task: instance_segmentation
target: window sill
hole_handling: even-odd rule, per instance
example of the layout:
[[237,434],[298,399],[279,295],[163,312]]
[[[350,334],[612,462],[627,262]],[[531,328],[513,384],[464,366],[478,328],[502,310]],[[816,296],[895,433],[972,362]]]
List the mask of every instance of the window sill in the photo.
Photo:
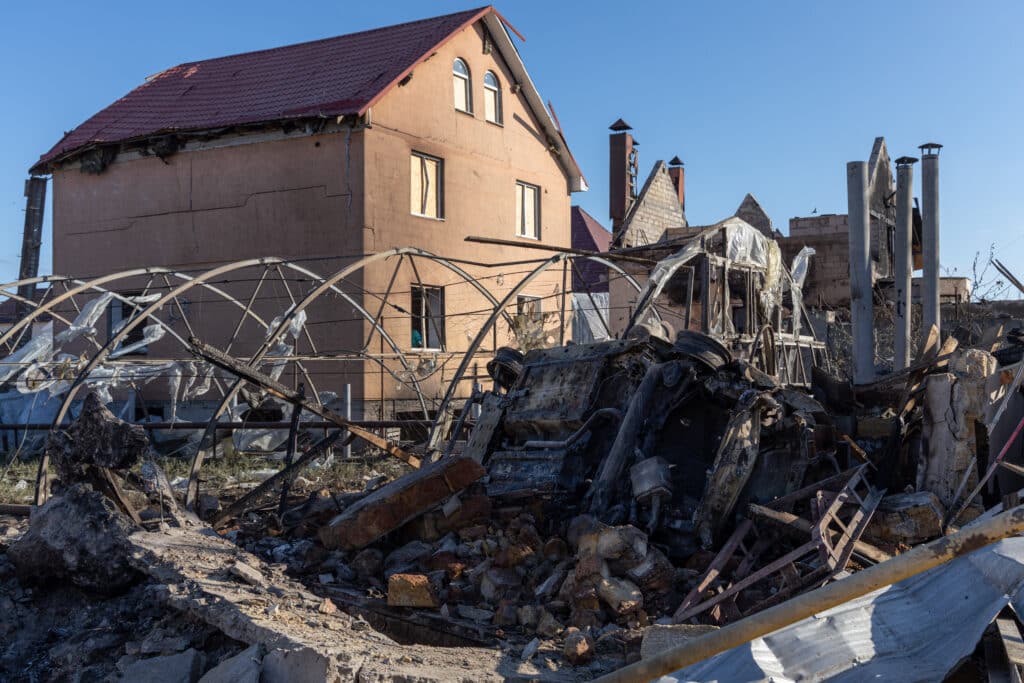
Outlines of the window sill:
[[442,217],[435,217],[427,215],[415,213],[416,212],[411,212],[410,215],[419,218],[440,222],[444,222],[446,218]]
[[466,115],[472,118],[475,118],[475,113],[471,110],[466,110],[455,108],[455,111],[462,114]]
[[541,238],[537,236],[534,236],[519,234],[515,236],[520,239],[524,239],[538,242],[541,241]]
[[497,127],[502,128],[504,127],[503,122],[497,121],[492,121],[488,119],[485,119],[486,122]]

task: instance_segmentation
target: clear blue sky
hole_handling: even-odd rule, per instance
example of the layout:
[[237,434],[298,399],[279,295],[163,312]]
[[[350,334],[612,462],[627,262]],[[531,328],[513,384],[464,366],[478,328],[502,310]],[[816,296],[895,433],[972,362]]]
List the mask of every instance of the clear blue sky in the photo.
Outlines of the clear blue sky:
[[[746,192],[754,193],[784,233],[790,216],[846,211],[845,161],[867,159],[874,136],[885,135],[892,156],[917,155],[917,145],[927,141],[942,142],[942,266],[968,272],[974,253],[995,244],[1000,258],[1024,279],[1024,223],[1015,200],[1024,181],[1024,134],[1020,114],[1024,100],[1024,49],[1020,46],[1024,3],[1017,1],[967,3],[947,0],[907,2],[558,2],[529,0],[496,5],[528,39],[519,46],[540,93],[552,102],[592,188],[574,199],[607,226],[607,126],[621,115],[636,129],[643,177],[655,160],[679,155],[687,166],[687,213],[692,224],[710,223],[732,214]],[[315,39],[471,8],[475,2],[280,3],[263,1],[65,2],[8,3],[0,27],[0,140],[0,279],[16,279],[23,221],[23,184],[29,166],[62,135],[154,73],[181,62]],[[49,273],[49,206],[42,269]]]

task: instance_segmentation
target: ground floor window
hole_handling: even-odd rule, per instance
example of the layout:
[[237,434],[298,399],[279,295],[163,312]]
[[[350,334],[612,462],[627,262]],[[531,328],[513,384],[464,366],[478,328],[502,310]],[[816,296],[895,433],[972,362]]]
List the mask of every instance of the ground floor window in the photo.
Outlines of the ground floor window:
[[411,323],[411,346],[415,349],[428,349],[443,350],[445,342],[444,337],[444,291],[442,287],[417,284],[412,286],[411,299],[412,318]]

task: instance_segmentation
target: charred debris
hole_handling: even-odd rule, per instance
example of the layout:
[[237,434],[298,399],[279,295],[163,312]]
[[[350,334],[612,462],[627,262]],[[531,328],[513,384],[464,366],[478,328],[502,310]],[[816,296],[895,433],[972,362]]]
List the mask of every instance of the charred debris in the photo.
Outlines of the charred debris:
[[[242,496],[195,495],[202,505],[187,506],[188,497],[169,483],[143,427],[122,423],[92,394],[71,427],[51,433],[45,451],[58,476],[52,500],[34,510],[31,529],[10,545],[9,558],[25,581],[62,580],[89,590],[119,590],[140,580],[159,583],[170,603],[232,639],[231,657],[247,646],[268,680],[288,680],[309,663],[288,653],[306,652],[324,676],[358,677],[349,655],[356,650],[447,680],[455,674],[487,678],[585,679],[650,662],[722,627],[764,614],[860,572],[878,567],[973,522],[984,525],[1016,505],[1022,468],[1009,457],[1024,423],[1019,391],[1024,376],[1014,334],[961,341],[932,328],[906,369],[857,386],[833,376],[825,344],[814,337],[799,296],[810,252],[785,269],[775,243],[734,218],[673,245],[654,245],[648,255],[657,257],[622,338],[529,351],[501,348],[486,365],[492,389],[477,392],[419,444],[383,438],[194,338],[189,344],[195,357],[245,381],[249,392],[293,407],[293,422],[282,469]],[[367,446],[363,456],[400,459],[405,475],[370,479],[362,491],[305,490],[296,482],[311,463],[354,441]],[[1020,636],[1015,614],[1005,609],[968,661],[1017,666],[1000,647]],[[320,440],[299,444],[299,411],[312,412],[333,428]],[[393,646],[406,660],[380,654]],[[464,663],[453,666],[447,648]]]

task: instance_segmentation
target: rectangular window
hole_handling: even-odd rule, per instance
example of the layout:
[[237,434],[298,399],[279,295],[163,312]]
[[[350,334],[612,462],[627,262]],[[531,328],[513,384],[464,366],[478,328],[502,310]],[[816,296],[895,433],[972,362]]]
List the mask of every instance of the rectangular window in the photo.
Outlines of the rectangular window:
[[410,209],[412,214],[432,218],[443,218],[443,160],[438,158],[414,152],[411,156],[411,195]]
[[[108,339],[112,337],[122,329],[134,315],[144,308],[131,302],[115,298],[110,304],[108,331]],[[130,331],[122,341],[118,348],[124,348],[144,340],[144,333],[145,323],[140,323]],[[149,351],[145,345],[125,355],[146,355]],[[120,295],[128,299],[139,296],[142,292],[131,292]]]
[[536,239],[540,239],[540,188],[523,182],[519,181],[516,184],[516,215],[517,235]]
[[527,295],[517,295],[517,316],[536,322],[542,320],[542,300],[540,297]]
[[411,307],[412,311],[411,328],[411,348],[416,349],[444,350],[445,345],[444,296],[443,288],[439,287],[416,284],[412,286],[411,297]]

